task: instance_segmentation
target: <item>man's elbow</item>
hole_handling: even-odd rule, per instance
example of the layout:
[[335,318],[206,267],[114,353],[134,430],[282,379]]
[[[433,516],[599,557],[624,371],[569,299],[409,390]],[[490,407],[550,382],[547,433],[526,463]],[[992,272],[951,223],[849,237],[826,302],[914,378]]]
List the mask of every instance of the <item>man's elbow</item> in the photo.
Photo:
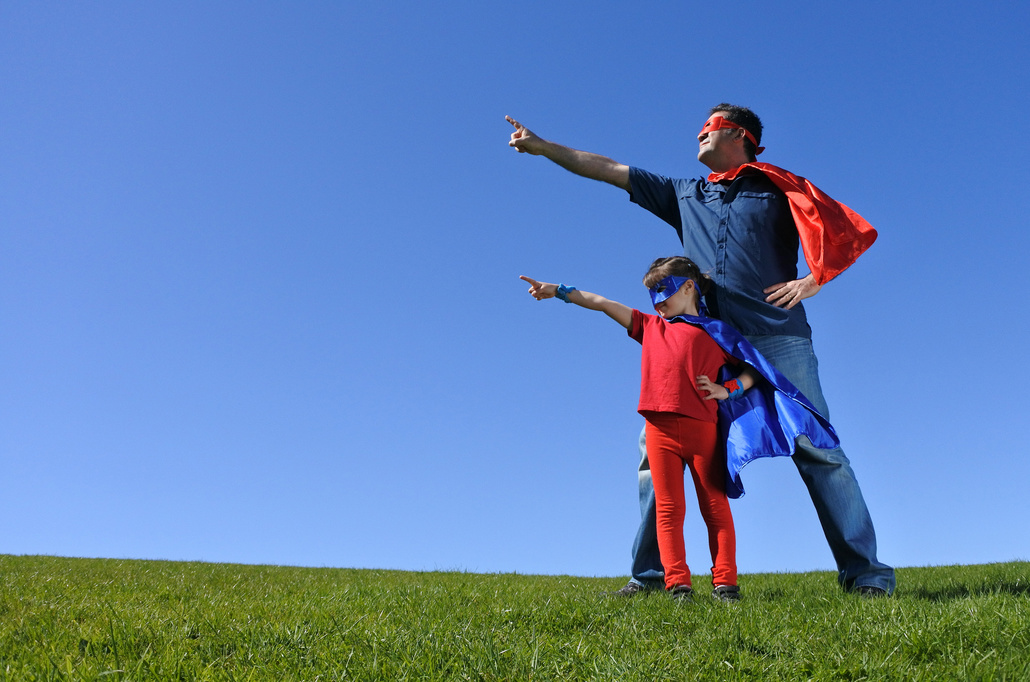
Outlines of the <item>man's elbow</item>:
[[604,180],[613,186],[618,187],[628,192],[631,192],[631,187],[629,170],[628,166],[621,164],[614,164],[609,170]]

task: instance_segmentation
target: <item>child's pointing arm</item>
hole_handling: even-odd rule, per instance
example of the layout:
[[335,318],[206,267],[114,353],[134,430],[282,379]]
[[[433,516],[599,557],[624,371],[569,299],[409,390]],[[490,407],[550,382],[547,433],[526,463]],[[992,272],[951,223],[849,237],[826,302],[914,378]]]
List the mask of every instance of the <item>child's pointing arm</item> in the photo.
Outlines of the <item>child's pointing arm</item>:
[[593,293],[566,287],[557,284],[541,282],[525,276],[519,278],[531,285],[528,291],[535,299],[540,300],[548,298],[559,297],[569,303],[573,303],[582,307],[603,312],[625,328],[629,329],[632,322],[632,309],[622,304]]

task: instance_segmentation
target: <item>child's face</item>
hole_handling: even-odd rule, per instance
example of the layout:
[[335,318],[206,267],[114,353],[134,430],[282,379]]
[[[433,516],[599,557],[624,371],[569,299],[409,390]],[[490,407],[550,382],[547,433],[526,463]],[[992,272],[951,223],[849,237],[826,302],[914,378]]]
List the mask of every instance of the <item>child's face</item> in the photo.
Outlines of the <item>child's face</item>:
[[675,294],[682,285],[689,280],[684,277],[670,275],[660,280],[650,287],[649,292],[652,302],[655,307],[661,302]]
[[[697,315],[697,309],[694,301],[693,282],[689,279],[671,276],[662,280],[654,287],[650,291],[656,312],[666,320],[683,314]],[[667,294],[672,289],[676,293]]]

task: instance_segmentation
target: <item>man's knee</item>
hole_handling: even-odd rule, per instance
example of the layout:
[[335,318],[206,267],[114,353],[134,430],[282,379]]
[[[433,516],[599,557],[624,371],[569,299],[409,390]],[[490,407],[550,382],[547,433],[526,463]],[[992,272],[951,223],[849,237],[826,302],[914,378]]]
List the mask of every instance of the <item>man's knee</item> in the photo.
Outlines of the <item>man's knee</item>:
[[823,449],[815,447],[807,436],[802,435],[797,438],[795,444],[795,452],[793,458],[800,469],[803,464],[809,464],[817,466],[850,466],[850,461],[840,447],[829,449]]
[[640,458],[638,468],[639,475],[643,476],[644,472],[648,472],[646,476],[650,477],[649,461],[646,448],[646,428],[641,430],[638,441],[638,445]]

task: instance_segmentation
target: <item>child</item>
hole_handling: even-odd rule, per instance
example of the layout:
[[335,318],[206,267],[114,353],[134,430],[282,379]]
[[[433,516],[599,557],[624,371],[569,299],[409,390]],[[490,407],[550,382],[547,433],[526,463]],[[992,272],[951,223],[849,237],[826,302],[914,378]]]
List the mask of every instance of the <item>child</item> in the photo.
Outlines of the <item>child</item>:
[[[691,598],[691,575],[685,559],[683,524],[686,509],[683,474],[684,464],[690,469],[703,519],[707,523],[712,560],[713,596],[733,601],[739,597],[735,556],[735,531],[725,487],[725,465],[718,442],[716,401],[730,397],[728,388],[711,382],[724,364],[738,364],[737,360],[722,349],[705,331],[687,323],[669,322],[682,315],[699,316],[701,301],[698,286],[703,280],[696,265],[687,258],[679,257],[654,261],[644,280],[659,316],[648,315],[597,295],[521,277],[532,285],[529,292],[538,300],[555,296],[589,309],[602,311],[626,328],[630,336],[643,345],[641,394],[638,410],[646,420],[646,440],[656,499],[658,541],[665,574],[666,589],[676,598]],[[746,368],[729,385],[740,394],[756,382],[753,373]]]
[[[658,316],[646,314],[592,293],[520,277],[531,285],[529,293],[539,300],[553,297],[604,313],[626,328],[630,336],[642,344],[642,380],[638,410],[646,420],[645,435],[656,501],[658,539],[667,590],[677,599],[691,599],[691,575],[684,556],[683,523],[685,515],[684,464],[690,469],[701,512],[707,526],[712,560],[713,598],[724,601],[738,601],[734,527],[727,494],[728,483],[735,498],[743,493],[738,470],[754,457],[792,454],[794,437],[803,433],[819,444],[837,441],[830,425],[821,418],[808,401],[729,326],[706,317],[701,297],[708,283],[694,263],[683,256],[654,260],[643,280]],[[740,368],[734,377],[722,384],[712,381],[724,366]],[[732,450],[729,471],[723,445],[728,439]],[[767,417],[759,421],[750,413],[752,404]],[[724,411],[717,401],[741,404]],[[718,424],[720,411],[726,422],[721,434]],[[762,384],[760,392],[749,391],[757,382]],[[784,425],[775,420],[786,416]],[[739,400],[747,390],[749,398]]]

